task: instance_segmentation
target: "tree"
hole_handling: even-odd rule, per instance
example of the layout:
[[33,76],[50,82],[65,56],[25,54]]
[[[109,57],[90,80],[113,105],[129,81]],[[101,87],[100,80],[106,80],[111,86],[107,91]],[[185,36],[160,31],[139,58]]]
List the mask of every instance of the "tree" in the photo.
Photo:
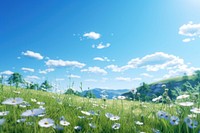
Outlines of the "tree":
[[200,70],[196,70],[198,71],[195,71],[195,79],[198,81],[200,81]]
[[29,88],[34,90],[38,90],[39,86],[39,84],[35,83],[31,83],[29,87]]
[[3,79],[4,79],[3,75],[1,75],[0,80],[0,87],[3,92]]
[[188,79],[189,79],[187,74],[185,72],[182,78],[184,82],[188,81]]
[[51,88],[53,87],[47,82],[49,81],[45,80],[41,85],[39,89],[45,91],[47,91]]
[[13,83],[17,89],[19,85],[21,83],[23,83],[24,79],[23,81],[22,75],[16,72],[12,74],[8,79],[8,84],[12,85]]

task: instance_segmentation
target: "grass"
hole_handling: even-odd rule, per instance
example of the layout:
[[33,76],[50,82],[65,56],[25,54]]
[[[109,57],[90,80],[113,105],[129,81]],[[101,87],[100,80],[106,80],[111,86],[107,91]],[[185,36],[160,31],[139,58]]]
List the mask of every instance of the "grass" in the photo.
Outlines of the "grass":
[[[176,105],[170,108],[169,105],[165,105],[152,103],[141,103],[136,101],[120,100],[108,100],[104,101],[100,99],[92,99],[84,98],[72,95],[62,95],[51,93],[39,91],[22,89],[17,89],[6,87],[3,88],[5,89],[0,91],[0,103],[11,97],[19,97],[30,103],[31,107],[22,108],[18,106],[6,105],[0,104],[0,112],[5,111],[10,111],[8,115],[4,116],[0,116],[0,119],[4,118],[6,121],[0,127],[0,132],[7,133],[54,133],[58,132],[71,133],[79,132],[74,130],[74,126],[81,126],[82,128],[81,133],[136,133],[143,132],[150,133],[157,129],[162,132],[167,133],[198,132],[200,126],[196,127],[198,128],[191,129],[184,123],[184,119],[190,112],[190,107],[180,107]],[[31,101],[31,97],[41,102],[45,102],[44,106],[46,110],[45,117],[27,117],[25,122],[17,123],[16,120],[20,119],[22,113],[29,109],[39,108],[39,105]],[[69,123],[70,121],[70,125],[65,127],[63,125],[63,131],[56,130],[52,127],[48,128],[40,127],[38,123],[41,119],[46,118],[50,118],[54,120],[56,125],[59,125],[60,120],[59,120],[61,116],[64,116]],[[158,118],[157,113],[160,109],[172,115],[178,116],[180,119],[179,125],[171,125],[169,120],[162,119]],[[106,113],[111,113],[120,117],[120,119],[116,121],[112,121],[105,116]],[[88,116],[80,112],[85,111],[87,112],[92,110],[99,115],[92,115]],[[112,127],[114,123],[120,123],[120,128],[115,130]],[[90,128],[89,123],[95,124],[96,128]],[[143,125],[138,125],[134,122],[139,121],[143,123]],[[20,91],[20,94],[17,94],[12,91]],[[81,119],[77,116],[84,116],[85,118]],[[200,120],[198,116],[195,120]],[[180,111],[179,113],[176,111]]]

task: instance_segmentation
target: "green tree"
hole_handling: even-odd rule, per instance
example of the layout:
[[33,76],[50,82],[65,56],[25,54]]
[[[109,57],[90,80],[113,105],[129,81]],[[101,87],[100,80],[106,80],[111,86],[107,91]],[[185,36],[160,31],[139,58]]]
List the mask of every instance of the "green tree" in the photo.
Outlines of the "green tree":
[[196,81],[200,81],[200,70],[196,70],[198,71],[195,71],[195,77]]
[[10,84],[10,87],[13,83],[17,89],[18,88],[20,83],[24,83],[24,81],[21,74],[20,74],[16,72],[12,74],[8,79],[8,84]]
[[38,90],[39,88],[39,84],[35,83],[31,83],[29,88],[34,90]]
[[188,79],[189,79],[187,74],[185,72],[182,78],[184,82],[188,81]]
[[46,79],[41,85],[39,89],[39,90],[48,91],[49,91],[52,87]]
[[0,80],[0,87],[3,92],[3,86],[4,88],[3,83],[3,79],[4,79],[3,75],[1,75]]

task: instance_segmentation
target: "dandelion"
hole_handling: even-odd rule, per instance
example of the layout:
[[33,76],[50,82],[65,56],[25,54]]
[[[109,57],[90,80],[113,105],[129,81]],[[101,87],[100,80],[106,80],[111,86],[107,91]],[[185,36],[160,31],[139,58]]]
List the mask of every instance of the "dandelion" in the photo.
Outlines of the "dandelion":
[[0,112],[0,116],[5,116],[9,114],[9,111],[2,111],[4,112]]
[[42,109],[34,109],[32,110],[28,110],[24,112],[23,112],[21,116],[24,117],[33,116],[37,116],[42,114],[46,111]]
[[123,100],[127,98],[124,96],[119,96],[117,97],[119,100]]
[[53,126],[54,125],[54,121],[52,119],[48,118],[45,118],[43,119],[38,122],[39,126],[48,128],[49,127]]
[[195,104],[192,102],[182,102],[178,104],[181,106],[187,106],[185,107],[193,106]]
[[81,113],[86,114],[84,115],[90,116],[90,113],[85,111],[81,111]]
[[114,116],[114,115],[110,113],[106,113],[105,116],[110,119],[110,118]]
[[143,125],[143,122],[137,121],[135,121],[135,124],[141,126]]
[[177,100],[182,99],[188,98],[190,96],[185,94],[183,95],[181,95],[176,98]]
[[192,112],[198,114],[200,113],[200,108],[194,108],[190,110]]
[[113,129],[118,130],[120,127],[120,123],[114,123],[112,126]]
[[13,105],[15,105],[23,103],[23,99],[21,98],[10,98],[2,102],[2,104]]
[[120,117],[118,116],[113,116],[109,118],[111,119],[109,120],[115,121],[120,119]]
[[5,119],[0,119],[0,125],[3,125],[5,121]]
[[173,125],[178,125],[180,120],[178,117],[174,116],[173,115],[170,119],[170,123]]
[[65,120],[61,120],[60,123],[60,125],[65,126],[67,126],[71,124]]
[[83,128],[80,126],[76,126],[73,128],[77,131],[79,131]]
[[96,128],[96,125],[92,123],[89,123],[89,126],[92,128]]

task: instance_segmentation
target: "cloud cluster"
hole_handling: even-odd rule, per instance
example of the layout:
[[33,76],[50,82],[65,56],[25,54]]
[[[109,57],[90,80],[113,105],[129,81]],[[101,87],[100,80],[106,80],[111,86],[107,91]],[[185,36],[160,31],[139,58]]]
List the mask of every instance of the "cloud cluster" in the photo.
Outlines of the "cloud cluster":
[[68,78],[81,78],[79,75],[75,75],[72,74],[68,75]]
[[97,39],[98,39],[102,36],[98,33],[94,32],[88,32],[90,33],[86,33],[82,36],[85,37],[96,40]]
[[99,67],[93,66],[95,67],[89,67],[86,69],[82,69],[81,72],[87,72],[96,73],[103,74],[104,75],[108,73],[103,69],[102,69]]
[[11,70],[7,70],[0,73],[2,75],[11,75],[15,72],[9,71]]
[[179,65],[183,65],[184,64],[184,60],[176,56],[167,54],[162,52],[156,52],[156,53],[144,56],[145,57],[139,58],[135,58],[129,61],[126,66],[119,67],[116,65],[110,65],[105,68],[110,69],[115,72],[122,72],[129,69],[140,68],[144,68],[148,71],[157,71],[159,70],[168,68]]
[[92,45],[92,48],[102,49],[110,47],[111,45],[112,44],[108,43],[104,45],[101,43],[99,44],[96,46],[97,45]]
[[35,70],[31,68],[27,68],[24,67],[20,69],[23,70],[25,72],[34,72]]
[[81,63],[77,61],[64,61],[60,59],[58,60],[49,60],[46,62],[45,63],[47,66],[52,67],[74,67],[81,68],[85,66],[85,64],[83,63]]
[[188,38],[183,39],[183,42],[189,42],[195,40],[195,37],[200,37],[200,23],[198,24],[194,24],[192,21],[187,24],[182,25],[179,29],[179,33],[178,31],[179,34],[187,37]]
[[39,53],[38,53],[31,51],[27,50],[26,52],[22,52],[22,55],[26,56],[40,60],[42,60],[44,57]]
[[139,78],[135,78],[123,77],[116,77],[115,80],[122,81],[130,82],[131,81],[139,81],[143,79]]
[[49,68],[44,70],[39,70],[39,73],[42,74],[47,74],[47,73],[55,71],[55,69],[53,68]]

